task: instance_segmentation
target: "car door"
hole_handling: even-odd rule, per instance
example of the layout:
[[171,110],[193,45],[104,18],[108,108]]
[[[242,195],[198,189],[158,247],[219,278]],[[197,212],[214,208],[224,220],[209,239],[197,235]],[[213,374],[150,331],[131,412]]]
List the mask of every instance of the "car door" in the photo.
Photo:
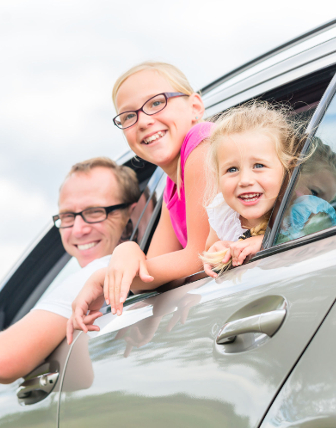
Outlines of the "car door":
[[[300,235],[284,238],[284,223],[295,200],[295,191],[300,182],[300,168],[297,168],[274,212],[264,242],[266,247],[249,263],[225,273],[216,280],[194,276],[189,283],[176,288],[128,301],[123,316],[117,317],[108,312],[96,322],[101,328],[100,333],[90,333],[84,353],[90,359],[93,375],[92,384],[88,389],[76,388],[77,382],[72,373],[79,361],[76,347],[81,345],[83,333],[79,335],[71,350],[63,381],[60,404],[60,427],[85,426],[96,424],[102,427],[113,425],[127,427],[172,427],[258,427],[279,390],[333,304],[336,296],[335,278],[336,270],[336,228],[327,223],[318,221]],[[317,126],[319,139],[331,126],[335,131],[336,121],[334,115],[336,78],[330,84],[311,120],[305,152],[309,152]],[[335,133],[329,131],[331,149],[336,150]],[[325,201],[331,208],[334,201]]]
[[[55,428],[58,424],[58,409],[59,389],[69,351],[69,347],[64,339],[58,347],[46,360],[23,379],[21,378],[7,385],[0,384],[0,426],[8,428],[27,427],[36,427]],[[77,261],[65,253],[59,238],[59,231],[51,229],[31,252],[18,271],[7,281],[3,290],[0,308],[4,308],[5,318],[4,316],[5,326],[21,318],[31,309],[41,296],[43,292],[48,293],[68,276],[80,269]],[[163,190],[164,174],[162,170],[148,163],[140,164],[141,172],[137,172],[139,183],[143,193],[137,205],[138,213],[134,218],[134,229],[130,231],[125,230],[122,239],[134,239],[143,235],[141,230],[147,228],[148,221],[155,222],[159,212],[159,206],[156,202]],[[26,301],[22,303],[22,299],[17,299],[16,305],[6,305],[6,301],[14,292],[13,288],[18,277],[27,282],[30,290],[26,290]],[[78,374],[86,372],[86,377],[81,379],[80,388],[87,388],[91,385],[90,366],[86,366],[85,352],[81,352],[81,364],[77,364]],[[45,254],[57,238],[57,254],[49,255],[46,266],[39,266],[47,257],[43,258],[43,249]],[[151,234],[148,232],[141,238],[141,243],[145,249]],[[38,272],[33,269],[29,271],[27,265],[34,260],[33,266]],[[80,349],[79,344],[86,341],[84,335],[79,342],[76,350]],[[150,218],[153,211],[155,215]],[[52,232],[52,238],[48,235]]]
[[335,357],[336,351],[336,306],[334,305],[301,358],[273,403],[260,428],[280,428],[284,427],[299,428],[333,428],[336,424],[336,410],[335,406],[336,384]]

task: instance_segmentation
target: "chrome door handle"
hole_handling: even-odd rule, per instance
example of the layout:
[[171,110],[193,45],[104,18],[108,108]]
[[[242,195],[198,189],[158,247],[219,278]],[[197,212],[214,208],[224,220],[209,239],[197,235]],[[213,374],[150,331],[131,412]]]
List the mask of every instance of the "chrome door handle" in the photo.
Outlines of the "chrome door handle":
[[232,321],[226,323],[220,331],[216,339],[216,344],[224,344],[233,342],[236,338],[237,335],[245,333],[262,333],[272,337],[280,327],[284,320],[286,313],[286,309],[279,309],[276,310]]
[[32,404],[36,402],[40,401],[44,398],[50,393],[51,393],[57,382],[59,376],[59,372],[51,372],[29,379],[25,380],[19,387],[16,392],[18,399],[25,404]]

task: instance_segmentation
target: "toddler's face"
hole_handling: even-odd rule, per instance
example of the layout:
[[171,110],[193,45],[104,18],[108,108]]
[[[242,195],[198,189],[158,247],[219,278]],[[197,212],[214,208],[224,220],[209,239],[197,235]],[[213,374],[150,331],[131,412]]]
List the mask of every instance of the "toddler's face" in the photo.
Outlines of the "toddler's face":
[[294,192],[295,196],[298,197],[305,195],[311,195],[316,196],[329,202],[335,197],[336,193],[336,178],[332,172],[326,169],[321,169],[311,174],[306,174],[303,172],[299,179],[299,180]]
[[261,217],[272,208],[278,195],[283,179],[284,173],[284,169],[277,155],[275,148],[275,143],[268,135],[258,131],[248,131],[250,132],[238,133],[223,137],[218,150],[218,154],[220,186],[224,199],[230,207],[239,213],[243,226],[251,228],[259,224]]

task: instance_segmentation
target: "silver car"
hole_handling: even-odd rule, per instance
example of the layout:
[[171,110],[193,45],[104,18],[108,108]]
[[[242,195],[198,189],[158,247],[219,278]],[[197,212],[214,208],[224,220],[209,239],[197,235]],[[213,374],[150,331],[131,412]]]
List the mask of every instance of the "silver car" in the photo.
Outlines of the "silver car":
[[[123,317],[112,315],[109,307],[103,308],[104,316],[96,320],[101,332],[78,333],[71,347],[64,342],[38,367],[25,378],[8,385],[0,385],[0,424],[1,428],[32,427],[189,427],[336,427],[336,373],[334,362],[336,351],[336,227],[336,198],[325,196],[332,183],[333,156],[336,149],[336,22],[333,21],[233,71],[202,89],[207,115],[212,116],[230,107],[255,98],[285,102],[292,105],[297,115],[308,121],[308,137],[303,151],[307,151],[314,140],[327,146],[331,161],[327,168],[314,157],[315,169],[303,184],[319,203],[313,210],[302,198],[303,174],[299,166],[290,179],[285,181],[268,226],[261,251],[247,264],[230,270],[215,280],[207,277],[202,272],[166,285],[153,292],[131,297],[126,301]],[[3,329],[26,314],[45,291],[57,285],[58,278],[71,270],[71,261],[62,248],[57,229],[50,228],[0,287],[0,321]],[[150,223],[141,243],[143,250],[147,249],[159,217],[165,178],[163,171],[145,163],[142,168],[136,168],[142,187],[148,186],[150,196],[157,201]],[[288,222],[294,211],[306,217],[304,223],[292,231]],[[132,165],[129,154],[119,161]]]

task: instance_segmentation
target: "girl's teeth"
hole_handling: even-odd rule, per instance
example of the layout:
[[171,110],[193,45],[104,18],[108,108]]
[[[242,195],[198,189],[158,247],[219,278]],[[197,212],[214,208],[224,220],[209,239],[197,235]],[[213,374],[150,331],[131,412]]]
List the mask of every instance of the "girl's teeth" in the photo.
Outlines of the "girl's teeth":
[[164,132],[161,132],[161,131],[151,136],[146,139],[143,140],[145,144],[148,144],[154,141],[159,138],[163,137],[164,136]]
[[81,245],[79,245],[77,246],[79,250],[86,250],[91,248],[95,246],[96,244],[97,246],[97,242],[92,242],[92,243]]
[[253,193],[255,194],[241,195],[240,198],[246,201],[253,201],[257,199],[260,195],[259,193]]

